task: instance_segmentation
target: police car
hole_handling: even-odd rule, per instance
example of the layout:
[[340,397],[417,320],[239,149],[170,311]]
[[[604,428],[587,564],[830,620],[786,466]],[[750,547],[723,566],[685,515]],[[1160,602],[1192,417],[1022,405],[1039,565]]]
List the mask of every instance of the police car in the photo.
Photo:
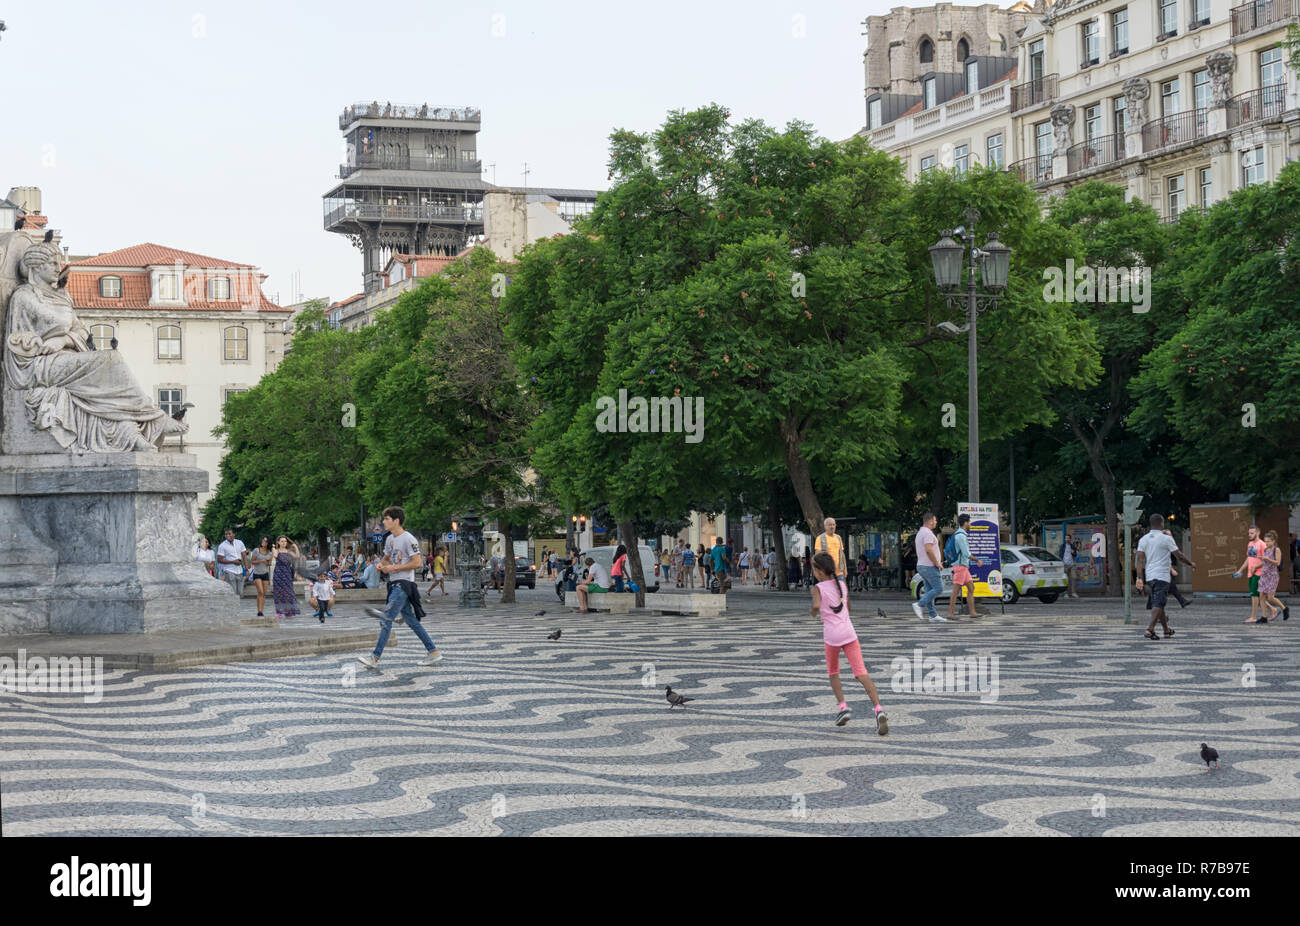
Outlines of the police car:
[[[1063,563],[1058,557],[1041,547],[1018,545],[1001,545],[1002,602],[1015,603],[1022,596],[1036,597],[1045,604],[1054,603],[1068,586]],[[939,597],[946,600],[952,593],[952,566],[940,570],[943,588]],[[911,589],[914,599],[920,599],[925,581],[918,574],[912,578]]]

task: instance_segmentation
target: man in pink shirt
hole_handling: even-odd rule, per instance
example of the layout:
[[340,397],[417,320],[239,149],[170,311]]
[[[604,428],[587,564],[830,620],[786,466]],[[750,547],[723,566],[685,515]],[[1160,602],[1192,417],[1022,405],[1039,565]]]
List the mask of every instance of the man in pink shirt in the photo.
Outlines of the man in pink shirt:
[[937,538],[934,533],[934,528],[937,524],[937,516],[928,510],[923,516],[923,525],[916,534],[915,545],[917,560],[917,570],[925,582],[925,592],[919,601],[911,605],[918,618],[932,622],[947,622],[947,619],[940,616],[934,606],[934,601],[942,591],[941,569],[942,565]]
[[1263,562],[1262,556],[1265,544],[1259,535],[1259,528],[1251,526],[1248,533],[1248,542],[1246,548],[1246,558],[1234,574],[1234,578],[1240,577],[1244,571],[1248,578],[1248,584],[1251,600],[1251,617],[1244,623],[1257,623],[1256,612],[1260,605],[1259,588],[1259,577],[1262,570]]

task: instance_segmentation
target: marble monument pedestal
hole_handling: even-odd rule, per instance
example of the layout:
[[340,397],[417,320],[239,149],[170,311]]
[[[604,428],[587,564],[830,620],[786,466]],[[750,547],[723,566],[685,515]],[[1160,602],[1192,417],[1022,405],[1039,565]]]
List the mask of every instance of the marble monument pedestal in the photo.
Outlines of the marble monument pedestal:
[[0,635],[39,633],[68,634],[122,634],[238,626],[238,599],[227,583],[210,577],[194,557],[194,504],[197,493],[208,489],[208,473],[198,468],[193,454],[141,453],[25,453],[0,455]]

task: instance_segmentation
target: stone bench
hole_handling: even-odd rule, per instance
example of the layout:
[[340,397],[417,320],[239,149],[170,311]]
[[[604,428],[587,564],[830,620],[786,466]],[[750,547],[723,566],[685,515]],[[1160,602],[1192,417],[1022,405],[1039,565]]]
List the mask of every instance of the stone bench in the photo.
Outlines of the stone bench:
[[[589,609],[595,611],[608,611],[612,613],[629,613],[635,604],[636,596],[630,593],[599,592],[589,595]],[[567,607],[579,608],[581,605],[576,591],[565,591],[565,603]]]
[[712,616],[718,616],[726,610],[727,595],[723,594],[714,594],[709,592],[673,594],[662,593],[646,593],[645,598],[646,608],[653,610],[657,614],[670,614]]

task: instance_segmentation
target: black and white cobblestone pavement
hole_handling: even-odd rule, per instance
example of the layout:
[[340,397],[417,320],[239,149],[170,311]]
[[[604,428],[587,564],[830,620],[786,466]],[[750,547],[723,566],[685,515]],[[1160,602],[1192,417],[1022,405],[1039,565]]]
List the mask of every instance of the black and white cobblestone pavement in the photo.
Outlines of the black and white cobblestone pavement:
[[[1173,616],[1176,638],[1152,644],[1136,626],[1087,620],[1119,613],[1119,602],[1030,600],[970,623],[933,625],[917,622],[903,596],[872,593],[855,598],[854,619],[891,723],[888,737],[876,736],[868,699],[844,669],[853,722],[836,728],[817,621],[808,615],[806,594],[738,590],[721,619],[570,614],[541,589],[521,592],[518,606],[471,613],[454,610],[455,597],[435,601],[429,626],[446,659],[434,668],[417,666],[422,651],[409,630],[399,627],[377,673],[341,653],[147,673],[106,670],[103,701],[87,704],[79,694],[0,693],[0,813],[4,835],[410,834],[415,835],[750,835],[1300,835],[1300,622],[1244,627],[1242,602],[1203,600]],[[929,656],[998,656],[1000,688],[995,702],[972,692],[893,691],[891,660],[920,648]],[[337,625],[375,627],[355,606],[339,606]],[[685,710],[667,710],[665,684],[699,699]],[[1197,755],[1202,740],[1220,750],[1223,767],[1209,773]]]

